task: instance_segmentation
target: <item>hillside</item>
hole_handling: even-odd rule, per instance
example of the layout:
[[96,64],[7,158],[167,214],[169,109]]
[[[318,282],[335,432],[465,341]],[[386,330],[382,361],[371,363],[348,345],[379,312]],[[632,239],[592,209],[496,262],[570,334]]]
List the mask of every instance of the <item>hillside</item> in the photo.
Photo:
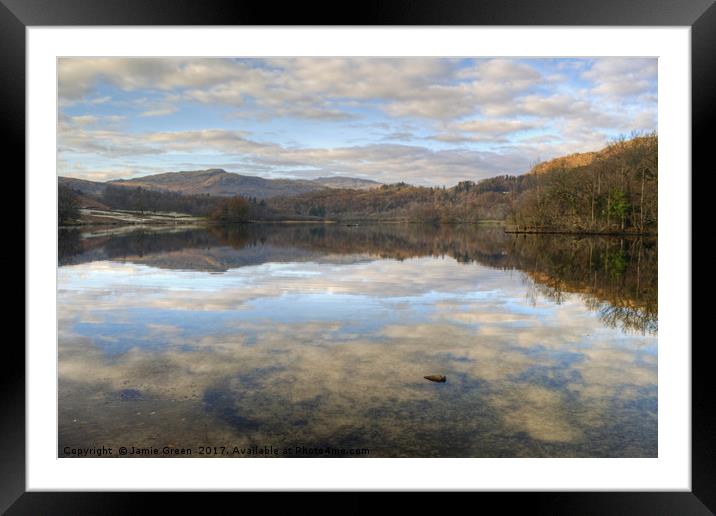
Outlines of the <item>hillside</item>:
[[534,166],[529,172],[533,174],[542,174],[554,170],[571,168],[589,165],[599,156],[599,152],[588,152],[586,153],[576,153],[565,156],[559,157],[546,161],[540,163]]
[[658,138],[655,133],[626,140],[618,139],[603,149],[586,157],[582,155],[564,157],[563,161],[553,160],[533,169],[534,186],[516,196],[510,219],[516,231],[535,232],[614,233],[656,233],[658,226]]
[[587,166],[596,161],[602,161],[621,153],[627,152],[633,149],[648,145],[651,137],[647,135],[635,137],[627,140],[619,140],[598,151],[581,153],[575,153],[559,157],[539,163],[529,171],[533,174],[543,174],[555,170],[561,170]]

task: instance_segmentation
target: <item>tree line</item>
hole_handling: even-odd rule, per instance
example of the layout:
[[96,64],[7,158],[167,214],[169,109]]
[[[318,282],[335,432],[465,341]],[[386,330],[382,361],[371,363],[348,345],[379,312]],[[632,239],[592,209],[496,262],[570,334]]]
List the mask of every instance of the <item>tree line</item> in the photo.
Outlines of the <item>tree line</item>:
[[150,212],[176,212],[203,217],[222,222],[245,222],[251,219],[250,205],[259,202],[254,198],[246,199],[240,196],[228,197],[219,197],[206,194],[189,195],[166,191],[152,190],[141,187],[132,187],[108,185],[102,196],[102,202],[112,209],[137,211],[141,213]]
[[658,140],[655,133],[626,140],[622,137],[613,141],[589,164],[570,168],[563,165],[533,176],[534,185],[525,191],[511,194],[513,201],[509,219],[518,231],[564,231],[606,233],[656,233],[658,217]]
[[513,189],[521,189],[526,181],[518,175],[507,179],[502,178],[492,183],[465,181],[451,188],[414,186],[404,183],[389,184],[367,190],[338,189],[312,192],[298,196],[272,198],[267,200],[267,205],[275,215],[290,218],[310,217],[317,219],[342,220],[382,220],[439,223],[469,223],[487,219],[504,220],[510,212],[510,201],[503,191],[498,190],[497,182],[510,183]]
[[198,216],[209,216],[217,207],[222,198],[213,197],[207,194],[199,195],[186,195],[174,192],[154,190],[138,187],[107,185],[101,197],[100,201],[111,209],[137,211],[141,213],[170,212],[178,212]]

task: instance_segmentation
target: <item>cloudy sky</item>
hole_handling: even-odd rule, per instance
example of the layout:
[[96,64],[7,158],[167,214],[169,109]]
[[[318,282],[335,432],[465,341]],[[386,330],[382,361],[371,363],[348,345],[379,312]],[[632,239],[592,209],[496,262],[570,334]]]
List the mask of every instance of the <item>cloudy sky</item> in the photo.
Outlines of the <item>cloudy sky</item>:
[[633,58],[565,59],[365,58],[283,58],[259,59],[195,58],[63,58],[58,61],[58,174],[99,181],[173,171],[221,168],[231,172],[266,177],[310,178],[335,175],[369,178],[377,181],[450,186],[464,179],[477,180],[495,175],[525,173],[535,162],[568,153],[597,150],[615,136],[657,129],[657,59]]

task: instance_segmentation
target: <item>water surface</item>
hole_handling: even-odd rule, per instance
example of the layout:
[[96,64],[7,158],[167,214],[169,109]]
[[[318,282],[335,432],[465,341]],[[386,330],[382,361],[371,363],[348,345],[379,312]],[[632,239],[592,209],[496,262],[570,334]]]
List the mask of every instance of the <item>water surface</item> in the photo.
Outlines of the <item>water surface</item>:
[[[60,231],[58,283],[59,456],[70,456],[66,448],[111,447],[115,456],[120,446],[154,450],[161,456],[183,448],[199,456],[200,447],[223,447],[242,456],[259,447],[293,450],[299,456],[320,456],[321,450],[368,450],[367,457],[657,457],[657,260],[655,240],[544,235],[507,235],[499,228],[471,226],[385,225],[348,227],[341,225],[256,225],[184,229],[64,230]],[[446,375],[446,383],[433,383],[422,377],[433,374]]]

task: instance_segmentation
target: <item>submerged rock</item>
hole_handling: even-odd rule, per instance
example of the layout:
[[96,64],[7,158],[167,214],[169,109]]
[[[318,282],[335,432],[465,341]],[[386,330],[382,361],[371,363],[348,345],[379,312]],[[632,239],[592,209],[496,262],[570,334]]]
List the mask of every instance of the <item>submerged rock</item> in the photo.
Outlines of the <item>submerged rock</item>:
[[124,389],[120,391],[120,400],[139,400],[143,397],[140,391],[136,389]]
[[424,378],[433,382],[438,382],[442,383],[446,382],[446,376],[442,375],[427,375],[429,376],[424,376]]

